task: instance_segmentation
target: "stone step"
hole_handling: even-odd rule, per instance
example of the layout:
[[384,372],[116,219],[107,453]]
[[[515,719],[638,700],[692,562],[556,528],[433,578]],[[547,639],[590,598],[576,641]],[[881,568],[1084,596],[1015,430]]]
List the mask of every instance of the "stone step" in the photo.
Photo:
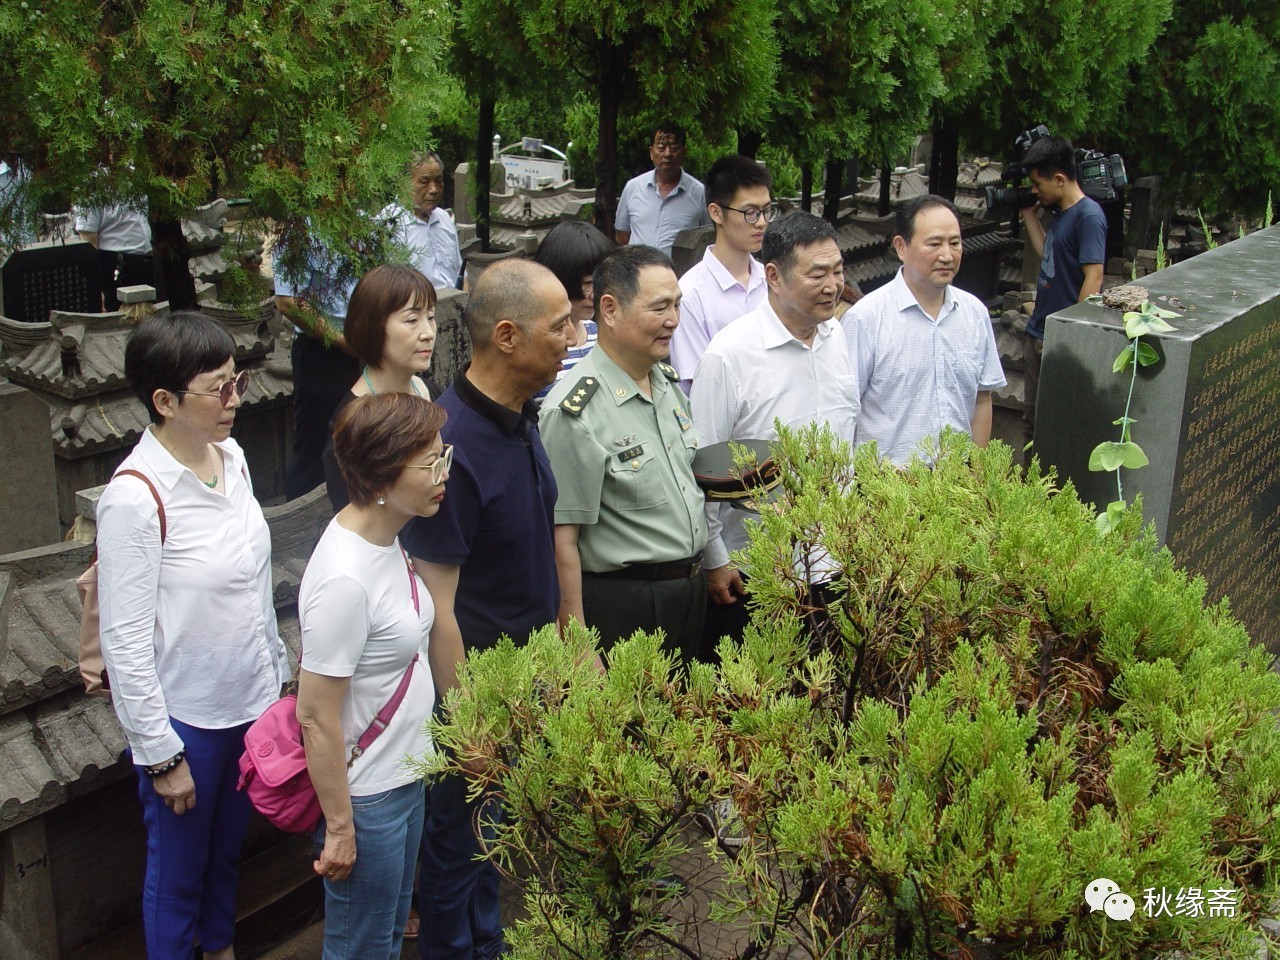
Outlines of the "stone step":
[[[255,856],[242,865],[237,911],[236,954],[240,960],[248,960],[272,954],[272,950],[299,930],[319,926],[323,897],[322,883],[310,868],[314,855],[311,840],[306,836],[293,836]],[[146,954],[141,919],[67,955],[67,960],[136,960]],[[296,957],[319,957],[318,948],[315,953],[299,953]]]

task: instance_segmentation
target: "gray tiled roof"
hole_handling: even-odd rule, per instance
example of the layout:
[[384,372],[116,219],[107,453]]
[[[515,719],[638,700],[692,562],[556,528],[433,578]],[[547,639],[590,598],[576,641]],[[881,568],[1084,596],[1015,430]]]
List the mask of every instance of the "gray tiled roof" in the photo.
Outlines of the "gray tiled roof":
[[[502,198],[491,211],[491,226],[523,226],[533,224],[553,226],[560,221],[565,210],[571,204],[578,205],[593,198],[595,191],[588,189],[560,188],[552,191],[516,192],[512,196]],[[526,213],[526,201],[529,207]]]
[[[94,372],[101,390],[69,398],[53,388],[55,376],[49,371],[55,361],[61,369],[57,346],[52,338],[11,366],[22,371],[9,377],[12,381],[35,387],[50,408],[50,428],[55,450],[59,457],[74,459],[133,445],[149,422],[145,408],[132,392],[122,374],[106,373],[106,356],[112,356],[123,369],[123,338],[105,334],[94,338]],[[259,404],[276,405],[292,396],[292,377],[287,344],[277,344],[268,319],[236,317],[225,321],[236,341],[238,361],[249,360],[250,382],[241,408],[251,410]],[[212,305],[208,312],[216,317],[228,308]],[[7,370],[0,360],[0,376]]]
[[846,282],[855,283],[861,285],[871,280],[892,277],[897,271],[900,264],[897,260],[888,256],[881,256],[872,258],[845,263],[844,274]]
[[0,718],[0,831],[54,808],[83,792],[98,780],[115,779],[125,774],[128,766],[123,758],[125,739],[107,702],[81,696],[77,699],[62,700]]
[[836,242],[843,255],[847,257],[851,254],[861,254],[886,246],[887,236],[884,232],[878,233],[864,225],[857,222],[851,222],[838,227],[836,233]]
[[[52,311],[48,325],[33,325],[44,328],[45,339],[33,345],[25,355],[0,357],[0,374],[14,382],[71,400],[91,397],[128,388],[123,374],[125,345],[132,327],[120,313],[96,314],[76,314]],[[235,356],[240,359],[265,355],[272,347],[271,321],[274,316],[274,301],[268,298],[246,316],[228,306],[214,302],[202,303],[201,310],[222,322],[235,341]]]
[[[89,563],[91,547],[81,544],[62,544],[0,557],[0,616],[0,638],[7,633],[7,654],[0,664],[0,831],[44,813],[103,781],[128,775],[128,765],[122,758],[126,744],[113,712],[107,702],[85,696],[80,688],[77,663],[80,607],[73,580]],[[305,497],[264,510],[271,530],[276,603],[280,630],[295,662],[300,642],[294,603],[307,558],[331,516],[326,492],[320,488]]]

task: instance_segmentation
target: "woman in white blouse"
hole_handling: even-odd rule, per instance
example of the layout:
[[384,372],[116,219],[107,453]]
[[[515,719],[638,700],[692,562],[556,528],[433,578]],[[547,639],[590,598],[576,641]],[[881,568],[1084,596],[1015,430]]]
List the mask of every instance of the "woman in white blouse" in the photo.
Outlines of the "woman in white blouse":
[[[125,373],[152,422],[121,467],[146,475],[156,495],[136,476],[117,476],[104,490],[97,512],[101,646],[113,705],[126,735],[139,781],[148,848],[143,900],[148,960],[190,959],[197,939],[207,958],[233,958],[237,866],[251,805],[236,788],[245,729],[278,697],[289,670],[272,603],[270,533],[252,489],[243,453],[229,435],[248,382],[246,373],[235,374],[233,340],[221,325],[201,313],[183,312],[144,320],[131,334],[125,352]],[[164,506],[164,536],[156,496]]]
[[[426,399],[403,391],[356,397],[343,409],[334,427],[334,452],[350,502],[335,516],[315,548],[302,581],[299,603],[303,655],[297,706],[311,778],[324,815],[316,840],[319,855],[314,865],[326,889],[323,960],[394,960],[400,956],[424,818],[425,787],[404,761],[429,753],[432,744],[424,725],[435,702],[431,668],[463,659],[460,642],[427,641],[435,615],[431,600],[396,537],[409,518],[436,514],[443,498],[453,451],[438,437],[446,413]],[[378,738],[360,750],[361,736],[381,713],[384,725]]]

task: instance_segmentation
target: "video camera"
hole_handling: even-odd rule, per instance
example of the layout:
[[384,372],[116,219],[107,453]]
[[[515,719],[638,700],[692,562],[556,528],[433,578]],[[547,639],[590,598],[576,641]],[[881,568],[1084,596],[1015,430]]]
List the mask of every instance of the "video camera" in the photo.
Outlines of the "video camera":
[[[1031,187],[1022,183],[1029,175],[1029,171],[1021,160],[1030,146],[1039,139],[1051,135],[1048,126],[1040,124],[1021,133],[1014,141],[1014,153],[1020,159],[1003,164],[1000,183],[1013,186],[988,186],[984,188],[986,207],[989,212],[1004,209],[1017,211],[1035,205],[1036,199]],[[1075,152],[1078,182],[1084,194],[1095,200],[1113,200],[1117,195],[1116,190],[1127,185],[1128,180],[1123,159],[1119,154],[1105,155],[1098,151],[1077,148]]]

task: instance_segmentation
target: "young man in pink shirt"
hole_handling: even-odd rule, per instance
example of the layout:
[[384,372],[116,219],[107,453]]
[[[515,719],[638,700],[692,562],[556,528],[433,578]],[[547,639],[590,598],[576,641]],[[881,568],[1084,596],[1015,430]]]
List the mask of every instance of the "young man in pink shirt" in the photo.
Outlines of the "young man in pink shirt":
[[671,362],[679,374],[682,386],[687,394],[696,368],[712,337],[734,320],[752,311],[767,294],[764,267],[753,255],[760,250],[767,225],[776,215],[771,196],[772,177],[764,166],[745,156],[731,155],[717,160],[710,170],[705,183],[708,213],[715,226],[716,242],[706,250],[703,259],[680,278],[682,297],[680,320],[672,341]]

